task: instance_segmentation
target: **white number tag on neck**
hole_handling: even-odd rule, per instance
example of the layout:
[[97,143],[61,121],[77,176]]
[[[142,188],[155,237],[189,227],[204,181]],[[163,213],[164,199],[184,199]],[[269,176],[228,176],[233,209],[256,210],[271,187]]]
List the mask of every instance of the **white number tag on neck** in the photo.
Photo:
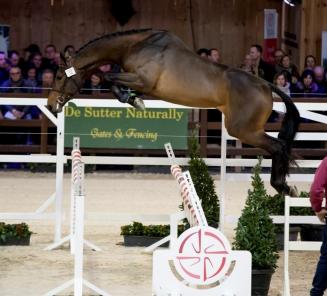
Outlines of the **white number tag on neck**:
[[76,75],[76,72],[74,67],[71,67],[65,70],[65,72],[67,77],[70,77]]

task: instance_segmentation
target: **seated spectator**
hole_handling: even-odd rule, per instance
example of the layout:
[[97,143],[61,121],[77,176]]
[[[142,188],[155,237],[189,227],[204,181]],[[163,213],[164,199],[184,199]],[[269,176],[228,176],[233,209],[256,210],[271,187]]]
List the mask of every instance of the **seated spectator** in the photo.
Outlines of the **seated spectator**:
[[104,86],[103,81],[103,76],[101,72],[100,71],[96,71],[98,72],[93,73],[90,78],[85,81],[82,91],[83,94],[95,94],[95,95],[103,92],[107,92],[107,91]]
[[23,60],[20,56],[18,52],[15,50],[11,50],[13,51],[9,51],[8,55],[8,59],[10,67],[18,67],[22,69],[23,69],[24,65],[24,61]]
[[277,73],[274,78],[274,84],[281,90],[286,94],[289,96],[290,96],[290,84],[287,79],[285,72],[286,71],[282,71],[278,73]]
[[44,68],[42,62],[42,55],[39,53],[34,53],[31,57],[30,62],[28,66],[28,68],[32,67],[36,69],[36,79],[40,84],[42,80],[42,76],[43,68]]
[[316,58],[312,55],[307,55],[305,58],[304,64],[304,68],[305,70],[308,69],[313,70],[316,65]]
[[209,50],[206,48],[200,48],[197,52],[198,55],[204,58],[208,58],[209,54]]
[[9,72],[9,79],[8,79],[2,83],[1,87],[1,91],[3,92],[12,93],[19,93],[26,92],[26,90],[24,87],[24,80],[22,74],[22,72],[20,68],[15,66],[16,67],[12,67]]
[[33,55],[37,53],[39,53],[41,52],[39,46],[36,44],[31,44],[26,48],[24,50],[24,59],[26,64],[29,64]]
[[[24,80],[22,76],[21,69],[18,67],[12,67],[9,72],[10,78],[3,83],[2,86],[2,92],[15,93],[19,93],[26,92],[26,88],[24,88],[25,84],[24,85]],[[19,106],[7,105],[5,106],[4,107],[4,117],[7,119],[19,119],[23,118],[27,119],[31,119],[31,114],[29,113],[30,109],[30,106]]]
[[219,64],[220,62],[220,54],[217,48],[212,48],[210,50],[209,48],[209,53],[208,57],[210,61],[211,60],[214,63]]
[[325,80],[325,71],[323,67],[319,66],[315,66],[313,70],[314,76],[314,81],[318,86],[318,93],[323,95],[323,94],[327,96],[327,84]]
[[51,89],[52,89],[54,81],[54,75],[55,75],[52,69],[45,69],[42,74],[42,80],[41,85],[42,89],[42,93],[48,94]]
[[243,63],[240,65],[240,69],[241,69],[251,74],[255,74],[254,68],[252,62],[251,56],[248,54],[247,54],[244,59]]
[[292,92],[294,92],[294,96],[299,97],[299,96],[306,97],[311,97],[316,95],[318,91],[318,87],[316,83],[313,80],[314,75],[312,70],[308,69],[304,70],[302,74],[300,79]]
[[9,78],[9,68],[7,63],[6,58],[5,52],[1,51],[0,52],[0,85]]
[[298,81],[300,77],[297,67],[293,64],[291,63],[290,56],[286,55],[284,55],[281,59],[280,70],[285,72],[286,78],[291,84],[295,85]]
[[32,66],[27,69],[26,78],[24,79],[24,83],[26,87],[28,93],[33,93],[37,92],[37,89],[39,85],[39,83],[36,78],[36,75],[37,71],[35,67]]

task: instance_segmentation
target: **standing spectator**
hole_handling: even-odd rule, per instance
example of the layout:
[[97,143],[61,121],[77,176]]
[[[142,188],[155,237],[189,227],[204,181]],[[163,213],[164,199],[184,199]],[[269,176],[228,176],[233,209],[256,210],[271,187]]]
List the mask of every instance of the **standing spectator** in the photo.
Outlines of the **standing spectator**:
[[312,55],[307,55],[305,58],[304,67],[305,71],[307,69],[313,70],[316,65],[316,58]]
[[8,55],[8,59],[10,67],[16,67],[16,66],[21,68],[22,70],[24,66],[24,62],[22,58],[21,59],[19,53],[15,50],[11,50],[13,51],[9,51]]
[[[318,262],[312,284],[312,288],[310,292],[310,296],[323,296],[325,291],[327,287],[327,229],[326,222],[327,212],[326,205],[327,183],[327,157],[325,157],[318,168],[315,174],[313,182],[311,186],[310,193],[310,199],[311,205],[316,215],[321,222],[324,223],[323,238],[322,245],[320,251],[321,255]],[[325,202],[322,201],[325,199]]]
[[243,63],[240,65],[240,69],[241,69],[251,74],[255,74],[251,57],[249,54],[247,54],[244,59]]
[[273,82],[274,74],[275,76],[275,71],[274,66],[266,62],[262,59],[262,54],[263,50],[261,46],[257,44],[250,46],[250,51],[249,53],[254,67],[255,75],[256,75],[270,82]]
[[54,79],[54,71],[53,73],[52,69],[45,69],[42,74],[42,92],[44,93],[48,93],[51,89],[53,87]]
[[209,53],[208,57],[212,62],[217,64],[220,63],[220,54],[217,48],[211,48],[210,50],[209,48]]
[[8,64],[7,64],[5,52],[1,51],[0,52],[0,85],[9,78]]
[[314,96],[315,93],[316,95],[318,91],[318,87],[317,85],[313,80],[313,71],[308,69],[306,70],[304,70],[301,76],[301,78],[296,85],[294,91],[294,93],[299,94],[295,96],[302,96],[307,97]]
[[24,59],[26,64],[29,64],[33,55],[37,53],[39,53],[41,52],[39,46],[36,44],[31,44],[26,48],[24,50]]
[[280,65],[280,69],[285,72],[287,80],[288,81],[294,85],[297,83],[300,77],[297,67],[293,64],[292,65],[290,57],[289,55],[285,55],[281,58]]
[[207,59],[209,56],[209,50],[206,48],[200,48],[197,52],[198,55],[202,57]]
[[281,70],[278,67],[280,66],[282,57],[286,55],[286,53],[281,49],[276,49],[274,52],[274,63],[276,72],[278,72]]
[[315,82],[318,86],[318,93],[323,94],[327,96],[327,85],[325,79],[325,71],[323,67],[321,66],[315,66],[313,70],[314,76],[314,80]]

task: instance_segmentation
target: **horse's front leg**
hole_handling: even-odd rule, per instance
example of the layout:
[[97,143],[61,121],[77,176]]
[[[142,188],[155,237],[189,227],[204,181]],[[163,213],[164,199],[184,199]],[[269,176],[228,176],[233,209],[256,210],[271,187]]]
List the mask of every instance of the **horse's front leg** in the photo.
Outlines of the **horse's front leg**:
[[133,91],[125,91],[118,85],[123,85],[133,89],[139,89],[144,87],[144,84],[136,74],[130,73],[111,73],[105,75],[105,79],[114,83],[111,89],[114,95],[119,101],[124,103],[128,103],[138,109],[145,109],[144,101],[136,95]]

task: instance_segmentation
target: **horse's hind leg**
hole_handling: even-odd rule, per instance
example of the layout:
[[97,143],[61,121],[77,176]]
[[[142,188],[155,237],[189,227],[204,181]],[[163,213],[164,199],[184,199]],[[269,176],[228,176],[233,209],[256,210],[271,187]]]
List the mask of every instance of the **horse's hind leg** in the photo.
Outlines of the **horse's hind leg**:
[[238,137],[242,142],[265,150],[271,155],[272,159],[271,177],[270,182],[273,188],[275,188],[278,193],[283,194],[293,194],[293,189],[288,186],[286,182],[286,175],[288,174],[289,164],[290,159],[284,143],[279,139],[274,138],[269,136],[263,131],[251,132],[251,133],[243,131],[237,136],[234,133],[234,136]]

